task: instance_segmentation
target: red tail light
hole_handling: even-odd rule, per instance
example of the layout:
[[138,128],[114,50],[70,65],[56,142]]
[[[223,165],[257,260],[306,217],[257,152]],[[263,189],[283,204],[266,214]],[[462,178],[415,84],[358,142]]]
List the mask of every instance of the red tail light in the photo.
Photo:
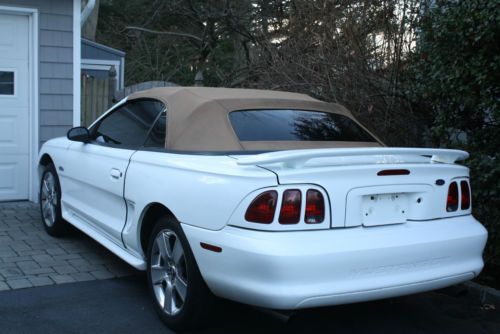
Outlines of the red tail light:
[[324,221],[325,211],[325,205],[323,195],[319,191],[311,189],[307,191],[306,199],[306,203],[305,222],[308,224],[313,224],[320,223]]
[[469,185],[467,181],[461,181],[460,185],[461,189],[461,208],[462,210],[466,210],[470,208],[470,202],[471,204],[470,195],[470,190]]
[[447,198],[446,210],[449,212],[456,211],[458,208],[458,204],[459,200],[458,195],[458,187],[456,182],[452,182],[449,187]]
[[277,192],[273,190],[262,193],[254,199],[248,208],[245,214],[245,219],[250,222],[260,223],[265,224],[270,224],[273,220],[276,207],[277,197],[278,196]]
[[283,194],[283,198],[280,212],[279,221],[280,224],[296,224],[300,221],[301,205],[301,191],[296,189],[292,190],[286,190]]

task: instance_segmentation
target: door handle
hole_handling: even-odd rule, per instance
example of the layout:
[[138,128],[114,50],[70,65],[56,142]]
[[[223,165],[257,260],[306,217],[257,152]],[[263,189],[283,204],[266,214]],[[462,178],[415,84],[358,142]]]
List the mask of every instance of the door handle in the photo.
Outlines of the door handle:
[[122,175],[121,171],[115,168],[112,168],[110,172],[111,177],[115,179],[119,179]]

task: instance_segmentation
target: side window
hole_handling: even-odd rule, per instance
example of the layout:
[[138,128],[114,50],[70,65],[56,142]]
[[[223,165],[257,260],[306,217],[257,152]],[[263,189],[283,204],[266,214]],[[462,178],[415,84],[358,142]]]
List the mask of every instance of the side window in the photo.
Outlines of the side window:
[[118,108],[102,120],[92,129],[92,133],[94,140],[101,143],[108,144],[118,147],[122,146],[127,147],[139,147],[143,145],[152,126],[159,114],[164,108],[163,103],[153,100],[141,100],[130,102]]
[[147,139],[144,145],[145,147],[156,148],[166,148],[166,136],[167,118],[166,113],[167,112],[163,111],[153,126]]
[[13,95],[15,94],[14,89],[14,84],[15,76],[13,71],[4,71],[0,70],[0,95]]

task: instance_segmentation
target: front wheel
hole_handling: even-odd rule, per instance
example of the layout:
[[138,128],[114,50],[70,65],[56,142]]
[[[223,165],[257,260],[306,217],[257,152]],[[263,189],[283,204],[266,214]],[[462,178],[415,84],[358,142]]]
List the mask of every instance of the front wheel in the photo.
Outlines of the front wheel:
[[154,300],[156,310],[160,317],[167,326],[176,330],[185,330],[199,327],[206,323],[208,312],[215,301],[215,297],[211,293],[202,278],[193,255],[186,238],[178,222],[167,217],[159,219],[152,232],[148,246],[147,270],[148,282],[150,293]]
[[61,189],[58,177],[53,164],[46,165],[46,167],[42,175],[40,186],[39,198],[40,208],[43,224],[45,229],[48,234],[57,237],[64,235],[67,231],[67,222],[62,218],[61,207]]

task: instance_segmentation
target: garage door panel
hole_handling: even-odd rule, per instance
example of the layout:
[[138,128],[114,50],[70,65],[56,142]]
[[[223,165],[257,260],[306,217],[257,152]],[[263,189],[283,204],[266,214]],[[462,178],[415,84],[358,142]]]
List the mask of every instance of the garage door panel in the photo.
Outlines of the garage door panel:
[[30,121],[30,107],[29,46],[29,21],[28,16],[18,15],[0,14],[0,201],[7,200],[16,200],[29,199],[29,173],[30,133],[29,129]]
[[28,198],[29,178],[28,179],[29,172],[28,168],[29,164],[29,159],[28,155],[23,156],[15,155],[2,155],[0,158],[0,198],[4,200],[20,200]]
[[[14,127],[16,122],[16,117],[0,116],[0,147],[5,148],[15,146],[13,147],[17,147],[17,144],[15,142],[15,132],[16,132]],[[6,154],[5,150],[2,150],[2,153]]]
[[28,34],[28,17],[16,15],[0,14],[0,54],[3,59],[11,59],[18,60],[22,59],[27,60],[29,56],[29,45],[26,41]]
[[24,113],[15,114],[19,110],[12,108],[10,113],[4,113],[3,110],[0,114],[0,152],[3,154],[27,154],[29,151],[29,122],[28,115]]

